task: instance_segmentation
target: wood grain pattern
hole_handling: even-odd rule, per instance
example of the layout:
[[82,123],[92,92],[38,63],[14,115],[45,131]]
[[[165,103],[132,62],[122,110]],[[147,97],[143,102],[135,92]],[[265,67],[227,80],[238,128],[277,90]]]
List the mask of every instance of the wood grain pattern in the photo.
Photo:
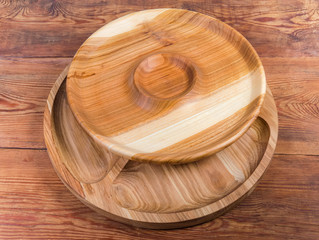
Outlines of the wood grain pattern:
[[2,56],[65,57],[73,57],[77,49],[93,32],[112,20],[131,12],[147,9],[158,8],[181,8],[195,11],[213,16],[230,25],[243,34],[253,45],[261,57],[319,57],[319,44],[317,40],[319,36],[317,29],[319,20],[316,14],[319,3],[315,0],[294,0],[289,2],[272,0],[268,1],[231,1],[189,0],[172,2],[167,0],[161,1],[157,0],[150,2],[146,0],[136,1],[124,0],[120,1],[112,0],[106,2],[101,0],[92,0],[84,2],[76,2],[69,0],[57,1],[43,0],[36,2],[30,0],[24,1],[18,1],[2,0],[0,11],[1,20],[0,35],[0,47]]
[[[117,155],[140,161],[184,163],[192,161],[216,153],[234,142],[247,130],[259,113],[266,89],[266,81],[262,65],[257,54],[248,41],[235,30],[214,18],[194,12],[180,9],[155,9],[132,13],[107,24],[90,36],[78,50],[71,63],[66,84],[68,100],[72,112],[85,131]],[[203,140],[202,136],[208,134],[214,137]],[[178,84],[182,77],[184,85]],[[175,148],[184,150],[177,152]]]
[[[319,211],[317,201],[319,197],[318,148],[319,131],[318,124],[318,87],[319,71],[318,20],[316,13],[318,6],[318,1],[294,0],[288,1],[223,1],[111,1],[89,0],[84,2],[63,0],[55,1],[11,1],[1,0],[0,5],[0,88],[1,95],[0,126],[0,239],[37,239],[41,238],[66,239],[220,239],[318,239]],[[269,169],[252,195],[230,212],[215,220],[195,227],[171,231],[157,231],[134,228],[109,220],[90,210],[77,200],[63,185],[55,174],[45,150],[14,149],[18,148],[45,148],[42,132],[42,115],[47,96],[58,75],[70,61],[75,52],[90,34],[111,20],[133,11],[161,7],[177,7],[197,11],[216,17],[230,25],[243,34],[256,49],[264,65],[268,83],[274,95],[279,113],[279,138],[275,156]],[[36,105],[28,105],[27,112],[24,107],[31,101]]]
[[241,138],[224,150],[214,155],[198,161],[194,163],[178,165],[161,165],[138,163],[132,161],[128,162],[115,180],[112,187],[114,199],[121,206],[129,209],[146,212],[169,213],[184,211],[202,207],[213,202],[217,201],[233,191],[243,183],[254,171],[258,165],[266,149],[269,138],[269,129],[267,124],[259,117],[249,130]]
[[[283,154],[294,154],[319,155],[318,143],[319,130],[318,126],[319,108],[319,63],[318,59],[307,58],[303,59],[289,59],[273,58],[263,60],[267,72],[268,69],[268,78],[273,79],[270,84],[272,89],[276,94],[275,101],[276,99],[279,115],[279,140],[276,152]],[[279,67],[283,63],[284,69]]]
[[[252,191],[269,165],[276,143],[278,130],[277,113],[274,101],[269,88],[266,95],[264,105],[261,110],[260,116],[246,133],[236,142],[217,154],[195,162],[179,165],[163,164],[159,166],[152,163],[131,163],[129,159],[114,157],[116,161],[112,168],[103,167],[105,174],[101,174],[101,163],[110,161],[109,155],[103,155],[93,158],[83,151],[94,152],[105,152],[104,146],[94,144],[93,138],[89,135],[84,135],[83,130],[76,121],[65,99],[66,97],[64,81],[68,70],[68,66],[58,78],[50,93],[45,111],[44,126],[45,141],[53,164],[60,178],[75,196],[88,206],[112,219],[141,227],[166,229],[189,226],[215,218],[235,205]],[[84,144],[81,136],[87,136],[89,144]],[[68,133],[68,127],[73,130],[72,135]],[[85,173],[85,169],[91,169],[90,173]],[[71,157],[74,153],[78,158]],[[62,121],[68,117],[67,122]]]
[[70,61],[70,59],[49,59],[30,59],[8,58],[0,58],[0,120],[0,147],[5,148],[10,148],[14,147],[23,148],[45,148],[43,137],[43,113],[47,97],[53,84],[61,72]]
[[[50,90],[60,73],[71,60],[68,58],[61,58],[55,59],[47,58],[43,59],[29,58],[1,58],[0,61],[1,108],[0,113],[0,148],[10,148],[14,147],[25,148],[45,148],[43,137],[43,126],[42,121],[43,115],[43,109]],[[295,154],[318,155],[319,151],[316,146],[319,145],[319,129],[317,126],[317,118],[319,117],[317,96],[319,95],[319,88],[317,85],[319,77],[319,58],[281,58],[261,58],[267,74],[267,80],[274,95],[279,115],[279,132],[278,145],[275,151],[282,154]],[[31,105],[29,101],[34,101],[35,105]],[[27,112],[25,106],[29,106]],[[35,70],[38,74],[34,75]]]
[[207,239],[279,239],[289,238],[299,240],[316,240],[319,233],[318,227],[319,221],[319,207],[317,203],[319,188],[319,169],[315,167],[319,160],[318,156],[290,155],[275,155],[269,169],[254,192],[237,207],[217,219],[195,227],[173,230],[150,230],[136,228],[110,220],[89,209],[74,197],[65,187],[56,175],[45,150],[23,150],[1,149],[0,156],[2,164],[0,170],[0,235],[2,239],[15,239],[19,238],[26,239],[43,238],[66,239],[137,239],[192,239],[196,238]]
[[[54,120],[56,131],[62,134],[56,142],[61,150],[61,154],[63,157],[63,162],[68,169],[73,169],[72,173],[80,182],[89,183],[96,182],[102,179],[118,159],[115,155],[106,150],[101,146],[100,146],[84,132],[72,115],[72,114],[66,101],[65,91],[59,91],[55,103],[55,111]],[[76,142],[72,141],[75,139],[79,140]],[[67,131],[72,128],[72,131]],[[64,88],[65,84],[61,87]]]

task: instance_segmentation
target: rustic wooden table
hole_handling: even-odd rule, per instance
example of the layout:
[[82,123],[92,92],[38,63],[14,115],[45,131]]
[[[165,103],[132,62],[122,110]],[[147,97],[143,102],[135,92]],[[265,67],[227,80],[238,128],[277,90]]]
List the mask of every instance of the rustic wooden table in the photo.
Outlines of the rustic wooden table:
[[[0,0],[0,239],[32,239],[36,238],[71,239],[85,238],[98,239],[102,238],[123,239],[211,239],[319,239],[319,66],[319,1],[301,0],[238,1],[234,0],[200,1],[114,1],[91,0],[83,1],[42,0],[38,1],[31,0],[19,1]],[[43,112],[47,96],[54,82],[84,40],[97,29],[113,19],[133,11],[161,7],[172,7],[189,9],[213,16],[229,24],[243,34],[252,44],[259,54],[264,65],[268,83],[273,92],[279,112],[279,140],[273,161],[268,171],[254,192],[236,208],[216,220],[197,226],[185,229],[165,231],[139,229],[115,222],[97,214],[85,206],[70,193],[57,177],[49,160],[43,140]]]

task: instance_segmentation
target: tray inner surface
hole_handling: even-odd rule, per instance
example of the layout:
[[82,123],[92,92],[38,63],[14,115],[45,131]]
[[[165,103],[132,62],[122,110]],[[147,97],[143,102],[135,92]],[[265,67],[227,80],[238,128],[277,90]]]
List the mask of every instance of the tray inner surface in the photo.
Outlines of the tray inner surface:
[[97,202],[93,199],[105,199],[118,207],[140,212],[159,213],[168,213],[184,211],[198,208],[214,202],[229,194],[241,185],[254,171],[264,155],[268,142],[270,134],[269,126],[260,116],[245,134],[234,143],[220,152],[211,156],[195,162],[176,165],[164,164],[144,163],[126,160],[111,153],[97,143],[83,130],[74,117],[67,102],[64,80],[56,96],[52,110],[52,118],[53,137],[61,160],[71,174],[84,186],[86,199],[103,208],[105,203]]

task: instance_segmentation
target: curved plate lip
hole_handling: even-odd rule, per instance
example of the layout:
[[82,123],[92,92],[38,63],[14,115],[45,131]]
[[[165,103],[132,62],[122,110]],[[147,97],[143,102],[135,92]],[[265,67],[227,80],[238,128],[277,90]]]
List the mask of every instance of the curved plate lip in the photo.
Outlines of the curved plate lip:
[[[238,31],[227,24],[213,17],[197,12],[184,9],[174,8],[158,8],[156,9],[151,9],[139,11],[127,14],[108,23],[96,31],[80,46],[82,46],[93,36],[97,34],[101,29],[115,22],[118,22],[133,15],[155,11],[181,11],[192,12],[211,19],[217,22],[227,29],[233,31],[235,35],[244,40],[245,44],[246,44],[256,60],[261,73],[260,79],[262,88],[261,91],[260,99],[254,110],[244,123],[224,141],[216,145],[216,144],[204,150],[198,148],[197,151],[188,152],[181,156],[174,155],[172,159],[168,160],[168,154],[159,154],[150,158],[146,155],[142,154],[122,144],[116,143],[106,136],[102,136],[87,124],[85,118],[82,117],[80,111],[78,111],[75,102],[71,100],[73,99],[70,89],[70,81],[66,80],[66,89],[68,102],[73,113],[77,121],[90,136],[104,146],[113,153],[132,160],[143,162],[151,162],[158,163],[173,162],[178,164],[196,161],[201,158],[211,155],[227,147],[240,138],[249,128],[256,119],[260,113],[260,109],[263,104],[266,92],[266,78],[263,65],[256,51],[249,41],[240,33]],[[72,59],[75,59],[81,48],[80,47]],[[73,60],[70,65],[72,69]],[[186,154],[188,158],[184,158]],[[116,146],[115,148],[110,146]],[[67,80],[69,77],[68,73]]]
[[[278,137],[278,118],[276,106],[269,88],[267,86],[267,94],[271,100],[269,103],[273,109],[273,116],[267,111],[263,112],[260,116],[268,125],[270,129],[270,134],[267,147],[262,158],[261,159],[254,172],[237,188],[232,192],[217,201],[195,210],[200,212],[205,214],[197,218],[189,217],[180,221],[174,220],[166,222],[159,220],[142,221],[133,215],[129,218],[106,211],[90,202],[83,193],[79,192],[71,186],[72,181],[76,181],[80,185],[82,184],[75,179],[71,180],[64,175],[69,171],[64,172],[57,164],[62,162],[61,157],[58,153],[57,146],[54,141],[52,133],[53,129],[51,113],[54,103],[55,97],[60,87],[64,80],[67,73],[68,67],[66,67],[57,80],[51,90],[46,103],[43,122],[44,134],[44,139],[51,162],[55,171],[62,182],[72,194],[76,196],[81,202],[95,211],[113,220],[138,227],[156,229],[172,229],[193,226],[213,219],[221,215],[226,211],[235,206],[242,200],[252,192],[270,165],[275,149]],[[272,122],[268,122],[266,118],[270,118]],[[166,215],[173,215],[176,213],[167,213]],[[194,210],[188,210],[182,213],[194,211]],[[49,145],[53,142],[53,146]]]

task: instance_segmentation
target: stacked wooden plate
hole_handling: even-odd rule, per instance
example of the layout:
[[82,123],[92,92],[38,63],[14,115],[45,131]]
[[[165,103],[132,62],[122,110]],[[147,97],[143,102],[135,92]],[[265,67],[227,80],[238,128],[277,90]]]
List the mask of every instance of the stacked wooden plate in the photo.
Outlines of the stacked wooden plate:
[[176,9],[156,9],[129,14],[106,25],[89,37],[79,49],[70,66],[66,68],[56,82],[49,96],[45,112],[44,127],[45,140],[54,168],[65,185],[85,204],[112,219],[142,227],[159,228],[173,228],[193,225],[215,218],[236,204],[252,191],[269,165],[276,144],[278,127],[276,107],[270,91],[267,87],[263,67],[256,52],[245,38],[229,26],[211,17],[199,13]]

